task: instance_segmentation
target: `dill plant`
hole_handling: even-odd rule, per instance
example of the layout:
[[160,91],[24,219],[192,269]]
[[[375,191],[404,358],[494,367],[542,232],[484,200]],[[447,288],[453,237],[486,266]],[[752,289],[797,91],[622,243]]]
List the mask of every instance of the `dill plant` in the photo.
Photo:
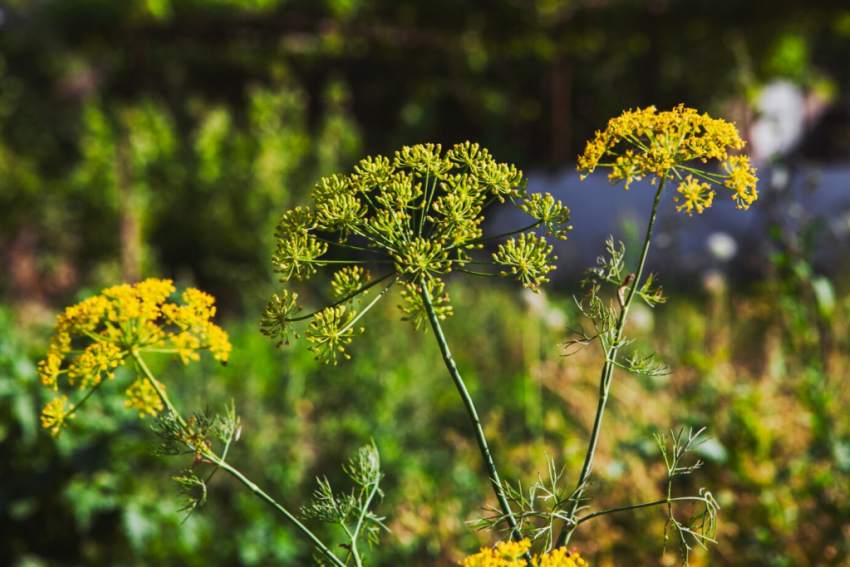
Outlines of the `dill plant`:
[[[465,407],[493,491],[513,539],[521,537],[473,401],[454,360],[440,322],[453,314],[443,277],[453,271],[469,276],[514,278],[533,291],[548,280],[547,274],[555,269],[551,245],[533,230],[542,227],[548,235],[566,240],[570,210],[548,194],[526,194],[526,180],[516,166],[497,162],[486,149],[468,142],[443,153],[440,145],[428,144],[402,148],[392,159],[381,156],[362,160],[350,175],[335,175],[321,180],[312,191],[313,207],[296,208],[284,214],[276,227],[277,246],[271,262],[282,283],[295,283],[313,276],[321,268],[332,269],[330,304],[302,316],[296,293],[286,288],[268,302],[261,320],[261,332],[282,344],[297,336],[294,325],[309,321],[304,334],[317,361],[327,364],[351,357],[345,349],[364,330],[359,321],[393,286],[401,286],[401,318],[418,330],[432,329],[448,372]],[[503,234],[485,236],[481,227],[486,209],[509,202],[530,216],[528,225]],[[505,239],[489,257],[478,258],[485,242]],[[336,259],[329,252],[336,247],[349,259]],[[363,308],[358,307],[374,289],[378,290]]]
[[[360,319],[394,286],[401,286],[401,316],[417,330],[432,330],[447,369],[466,410],[498,505],[477,526],[507,531],[509,540],[466,558],[463,566],[530,565],[541,567],[577,567],[587,563],[566,548],[576,528],[600,515],[652,506],[667,506],[669,530],[676,534],[686,563],[691,544],[712,541],[719,507],[707,490],[697,496],[673,497],[673,478],[695,471],[702,463],[684,464],[683,459],[698,443],[702,430],[656,437],[667,468],[667,495],[656,501],[587,513],[592,468],[615,368],[653,376],[669,372],[650,355],[622,356],[629,309],[636,297],[653,306],[666,301],[652,274],[643,275],[661,195],[670,181],[678,180],[677,209],[691,215],[712,205],[715,185],[729,190],[739,209],[747,209],[757,197],[755,173],[746,157],[727,153],[744,147],[733,125],[680,106],[667,113],[650,108],[624,113],[590,141],[578,167],[589,173],[600,167],[610,168],[612,183],[652,177],[657,189],[638,266],[631,274],[624,268],[625,249],[608,240],[608,254],[585,280],[589,295],[578,304],[595,329],[590,333],[579,327],[563,345],[568,355],[598,339],[605,353],[599,388],[599,403],[584,464],[573,491],[563,488],[564,470],[549,462],[549,480],[532,483],[527,492],[501,481],[474,404],[454,361],[440,323],[453,313],[444,279],[450,272],[483,277],[512,277],[535,292],[555,267],[552,247],[536,230],[563,240],[571,228],[569,209],[548,194],[528,194],[522,172],[512,165],[498,162],[484,149],[473,143],[458,144],[444,154],[439,144],[405,147],[392,157],[366,158],[350,174],[325,177],[313,188],[312,206],[295,208],[283,214],[276,228],[277,247],[271,261],[282,283],[293,284],[309,279],[321,269],[331,271],[328,303],[304,315],[296,293],[288,287],[270,299],[261,316],[261,333],[283,344],[299,336],[298,325],[317,361],[332,365],[351,357],[346,348],[364,331]],[[191,455],[193,465],[174,478],[180,488],[185,512],[190,513],[206,501],[208,480],[222,469],[278,512],[314,545],[318,565],[365,565],[369,558],[361,544],[376,544],[385,520],[370,510],[382,495],[380,459],[375,444],[367,445],[343,468],[354,484],[350,492],[339,492],[321,478],[312,503],[293,514],[227,461],[229,449],[241,437],[241,423],[233,406],[220,415],[206,411],[183,417],[144,361],[149,354],[166,353],[187,364],[198,359],[201,350],[226,363],[231,347],[226,333],[211,321],[215,311],[213,297],[192,288],[182,294],[182,303],[169,300],[175,289],[169,280],[150,279],[135,285],[114,286],[60,314],[46,357],[39,365],[40,381],[51,391],[77,388],[83,392],[78,402],[58,394],[42,411],[42,425],[57,437],[87,401],[121,366],[130,363],[138,377],[127,390],[127,407],[156,417],[157,455]],[[503,234],[484,236],[482,215],[492,207],[509,203],[527,213],[528,224]],[[340,552],[325,544],[302,522],[306,518],[339,525],[349,541]],[[703,511],[686,520],[679,520],[676,505],[700,503]],[[724,170],[719,173],[692,166],[694,161],[721,160]],[[615,299],[607,305],[600,295],[601,284],[613,287]],[[489,257],[481,250],[489,241],[500,241]],[[532,542],[544,539],[542,552],[531,554]],[[195,472],[201,464],[211,469],[204,479]]]
[[[680,105],[670,111],[659,112],[653,107],[627,112],[613,120],[588,143],[577,165],[583,179],[598,168],[610,168],[609,179],[613,185],[623,181],[627,190],[633,181],[650,177],[655,194],[639,259],[634,271],[627,270],[625,259],[625,246],[609,238],[606,244],[607,255],[599,258],[596,266],[588,271],[584,283],[586,295],[577,303],[583,318],[590,321],[591,331],[578,324],[563,344],[564,356],[570,356],[597,340],[605,357],[600,375],[598,403],[583,465],[573,489],[564,486],[565,471],[550,460],[548,480],[540,478],[525,490],[520,483],[506,488],[509,499],[517,510],[517,530],[535,540],[543,540],[546,551],[567,546],[573,534],[584,523],[603,515],[663,505],[668,513],[664,536],[665,550],[671,533],[678,543],[682,562],[687,564],[694,544],[702,546],[714,541],[719,507],[710,491],[702,489],[694,496],[673,496],[673,482],[676,477],[690,474],[702,466],[701,460],[687,465],[684,458],[702,442],[699,438],[705,428],[655,436],[667,470],[666,496],[658,500],[590,512],[589,505],[593,466],[603,426],[605,412],[617,369],[647,376],[667,375],[670,369],[656,361],[654,355],[644,355],[635,351],[628,357],[621,352],[631,341],[626,333],[629,311],[635,300],[640,299],[652,308],[667,301],[655,276],[644,271],[662,195],[671,182],[678,184],[674,198],[677,210],[686,214],[701,213],[713,204],[717,188],[728,191],[738,210],[746,210],[757,198],[755,171],[746,156],[729,153],[743,149],[744,145],[734,125]],[[491,509],[492,514],[478,522],[481,528],[497,527],[506,518],[496,509]],[[695,164],[707,164],[710,160],[720,161],[721,169],[718,173]],[[697,507],[693,515],[681,519],[679,505]],[[613,298],[608,303],[602,296],[602,285],[611,288]]]
[[[657,187],[637,268],[628,274],[624,264],[625,247],[616,248],[612,239],[607,242],[608,257],[600,259],[597,267],[590,270],[585,284],[589,289],[584,315],[592,321],[596,332],[591,337],[582,332],[579,337],[568,340],[564,346],[586,345],[593,340],[599,341],[606,356],[600,376],[598,405],[584,464],[568,507],[564,525],[556,541],[556,546],[565,545],[579,524],[601,513],[579,516],[585,491],[589,483],[606,407],[616,368],[650,376],[666,373],[666,368],[654,362],[653,356],[642,356],[636,352],[628,359],[619,352],[630,342],[625,332],[630,307],[637,297],[652,308],[666,301],[653,273],[643,277],[661,197],[669,181],[678,182],[675,199],[677,210],[688,214],[701,213],[712,205],[717,187],[728,191],[738,210],[746,210],[757,198],[755,170],[750,166],[749,157],[742,155],[730,155],[729,150],[742,150],[745,145],[734,125],[680,105],[670,111],[658,112],[654,107],[628,112],[610,121],[606,129],[589,142],[583,155],[579,157],[578,170],[591,173],[598,167],[610,168],[609,179],[613,184],[624,180],[626,190],[633,180],[651,177],[651,183]],[[672,477],[697,470],[701,463],[683,467],[680,461],[695,445],[701,430],[682,441],[682,432],[673,435],[671,455],[667,453],[667,437],[656,437],[668,470],[668,497],[661,501],[626,507],[622,509],[667,504],[668,527],[672,528],[681,544],[682,560],[687,563],[691,540],[701,545],[712,540],[716,528],[717,504],[709,492],[701,492],[699,496],[672,499]],[[672,505],[674,501],[700,502],[705,508],[683,524],[677,519]],[[617,304],[605,305],[598,294],[601,283],[616,287]],[[710,159],[722,162],[722,171],[718,173],[693,166],[695,161],[706,164]]]

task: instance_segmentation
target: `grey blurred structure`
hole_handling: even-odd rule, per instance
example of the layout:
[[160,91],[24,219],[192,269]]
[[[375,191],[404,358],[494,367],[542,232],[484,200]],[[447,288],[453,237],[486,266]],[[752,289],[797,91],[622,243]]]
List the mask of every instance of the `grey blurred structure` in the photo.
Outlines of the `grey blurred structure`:
[[[700,215],[688,216],[675,210],[675,185],[671,184],[663,194],[649,259],[649,268],[660,273],[668,280],[688,281],[700,276],[707,270],[721,268],[732,275],[757,276],[767,270],[767,257],[771,248],[767,233],[771,227],[794,234],[813,228],[816,241],[815,264],[820,271],[833,272],[848,268],[846,258],[850,258],[850,165],[763,165],[759,167],[759,199],[748,211],[736,210],[734,203],[720,187],[712,207]],[[554,241],[560,269],[553,274],[556,279],[571,278],[578,272],[594,264],[597,257],[603,253],[605,239],[610,235],[626,244],[636,254],[643,238],[655,191],[648,181],[633,183],[629,190],[610,185],[603,170],[581,181],[577,172],[567,171],[556,175],[530,173],[529,192],[550,192],[571,209],[574,229],[566,242]],[[505,227],[524,222],[521,212],[503,209],[503,215],[493,220],[495,224]]]

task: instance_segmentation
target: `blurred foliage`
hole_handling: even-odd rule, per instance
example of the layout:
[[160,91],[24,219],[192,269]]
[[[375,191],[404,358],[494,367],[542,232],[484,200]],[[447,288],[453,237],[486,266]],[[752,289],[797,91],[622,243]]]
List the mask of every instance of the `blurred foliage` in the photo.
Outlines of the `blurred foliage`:
[[189,132],[179,132],[179,119],[165,104],[148,97],[136,103],[90,99],[81,106],[78,143],[79,159],[55,179],[43,178],[0,145],[0,156],[10,163],[2,172],[0,238],[12,269],[0,277],[4,292],[41,300],[68,293],[81,285],[96,285],[123,280],[138,280],[141,273],[171,273],[193,278],[220,292],[226,308],[238,307],[241,296],[267,281],[266,265],[272,227],[296,190],[309,184],[320,172],[332,170],[358,156],[359,136],[348,114],[349,92],[342,82],[329,83],[322,95],[323,116],[317,125],[309,126],[306,119],[306,94],[283,76],[275,86],[246,86],[246,106],[240,114],[226,106],[194,98],[185,105],[193,124]]
[[769,79],[784,78],[830,98],[847,92],[850,70],[845,63],[850,41],[850,13],[844,0],[823,0],[814,6],[791,0],[772,2],[633,0],[499,0],[494,2],[386,0],[58,0],[8,0],[0,3],[0,251],[13,269],[0,273],[0,294],[64,300],[81,285],[99,286],[144,275],[182,276],[213,292],[225,308],[240,307],[254,284],[265,281],[270,222],[287,206],[300,201],[320,175],[347,168],[363,154],[385,154],[389,148],[427,141],[450,146],[465,140],[476,140],[504,159],[529,166],[568,164],[600,125],[623,110],[655,104],[662,108],[682,103],[746,122],[746,103]]

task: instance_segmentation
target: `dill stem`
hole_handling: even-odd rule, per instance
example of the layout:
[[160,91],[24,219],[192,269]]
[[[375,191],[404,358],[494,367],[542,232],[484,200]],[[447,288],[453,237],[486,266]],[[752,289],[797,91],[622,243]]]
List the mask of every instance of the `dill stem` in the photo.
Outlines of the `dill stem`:
[[666,174],[661,180],[654,201],[646,233],[643,247],[637,271],[633,282],[623,303],[600,376],[599,397],[596,414],[584,464],[574,493],[568,515],[569,521],[564,524],[556,542],[556,547],[562,547],[568,544],[571,537],[578,525],[576,518],[580,505],[582,496],[591,473],[601,431],[602,422],[608,399],[617,357],[625,326],[627,321],[629,309],[639,286],[649,249],[652,233],[657,215],[660,200],[667,178]]
[[[453,359],[433,305],[426,282],[423,277],[420,281],[421,294],[426,310],[446,367],[454,382],[472,424],[478,446],[485,463],[489,476],[491,486],[499,503],[500,507],[511,530],[511,535],[514,540],[519,541],[523,539],[519,530],[503,488],[476,410],[472,399]],[[526,553],[526,559],[530,565],[531,560],[530,556]]]

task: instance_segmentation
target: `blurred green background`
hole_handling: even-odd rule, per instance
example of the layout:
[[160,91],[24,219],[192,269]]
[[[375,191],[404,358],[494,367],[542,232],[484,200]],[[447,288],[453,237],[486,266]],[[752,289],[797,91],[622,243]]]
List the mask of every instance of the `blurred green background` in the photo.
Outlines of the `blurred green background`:
[[[58,310],[110,284],[156,275],[201,288],[218,297],[220,321],[234,341],[234,355],[226,368],[207,361],[185,367],[165,358],[153,364],[183,409],[219,408],[234,399],[245,427],[232,459],[252,478],[292,510],[305,503],[321,474],[344,486],[340,464],[373,438],[384,460],[386,497],[378,508],[392,530],[375,556],[375,565],[448,566],[494,539],[469,527],[491,498],[462,407],[442,368],[433,338],[401,326],[393,297],[368,317],[367,334],[352,345],[353,361],[335,368],[318,367],[301,343],[280,350],[258,333],[259,309],[276,287],[269,267],[274,222],[287,207],[303,204],[318,177],[347,169],[366,154],[390,154],[406,143],[479,141],[498,158],[541,174],[568,170],[587,139],[621,110],[653,104],[665,109],[680,102],[738,122],[744,132],[760,118],[758,100],[765,86],[780,80],[797,88],[814,107],[808,137],[772,162],[791,169],[850,160],[850,8],[845,1],[495,0],[491,2],[386,0],[14,0],[0,5],[0,565],[300,565],[309,562],[310,547],[259,502],[220,474],[211,485],[209,504],[182,524],[172,476],[189,463],[153,458],[151,425],[123,407],[124,374],[102,391],[58,443],[39,429],[38,414],[46,398],[34,374]],[[706,424],[714,440],[702,447],[706,468],[676,487],[683,492],[709,486],[722,506],[719,544],[693,556],[693,565],[850,566],[850,393],[845,376],[850,363],[850,280],[842,254],[819,266],[827,220],[780,210],[764,223],[759,268],[744,280],[715,273],[668,291],[670,304],[635,314],[631,334],[676,370],[666,379],[619,378],[595,470],[594,506],[607,507],[657,498],[664,488],[663,464],[651,433]],[[580,266],[561,266],[558,289],[530,299],[509,282],[477,288],[450,285],[456,316],[445,323],[446,334],[476,400],[504,477],[528,481],[545,472],[546,454],[565,466],[572,485],[580,468],[595,407],[599,353],[593,350],[563,359],[558,344],[575,320]],[[664,514],[646,510],[588,523],[572,542],[594,566],[677,564],[675,553],[661,557]]]

